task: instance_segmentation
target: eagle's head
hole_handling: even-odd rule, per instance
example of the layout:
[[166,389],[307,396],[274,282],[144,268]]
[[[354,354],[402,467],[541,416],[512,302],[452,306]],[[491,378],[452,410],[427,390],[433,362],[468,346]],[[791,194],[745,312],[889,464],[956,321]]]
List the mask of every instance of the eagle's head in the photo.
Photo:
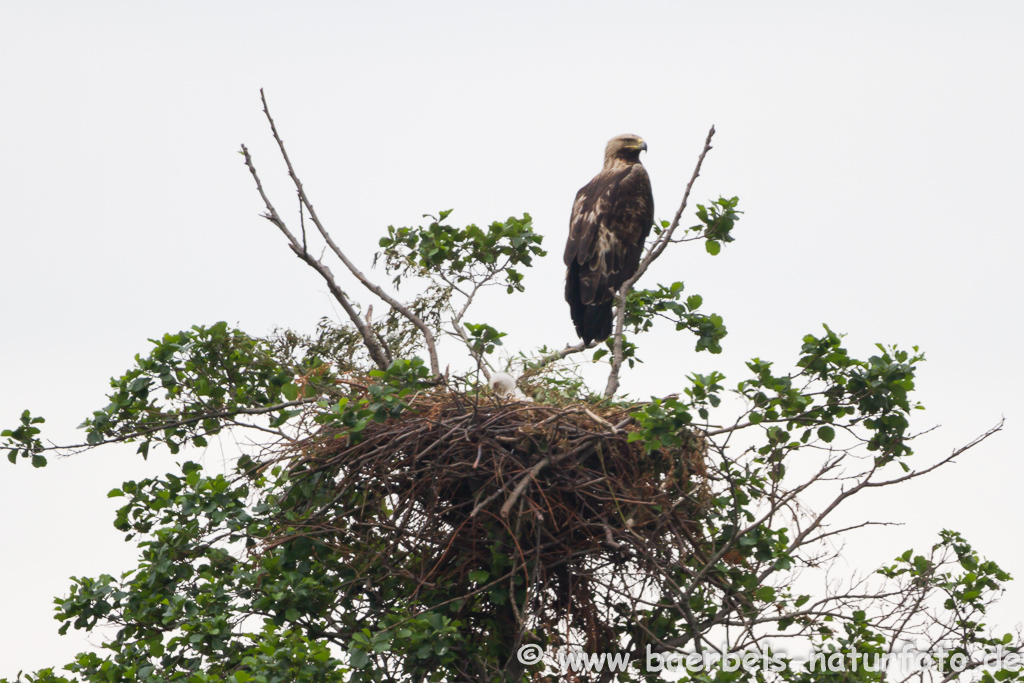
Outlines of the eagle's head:
[[640,152],[648,149],[646,142],[640,136],[629,134],[624,134],[615,137],[608,141],[605,152],[605,166],[618,160],[636,163],[639,159]]

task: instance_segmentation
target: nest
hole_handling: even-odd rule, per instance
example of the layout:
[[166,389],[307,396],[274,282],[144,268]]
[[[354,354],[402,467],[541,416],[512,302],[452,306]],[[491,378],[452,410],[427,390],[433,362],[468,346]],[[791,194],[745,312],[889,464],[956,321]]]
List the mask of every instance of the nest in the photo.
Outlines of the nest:
[[317,503],[297,504],[289,518],[288,535],[313,538],[353,570],[364,600],[375,601],[365,593],[400,578],[422,610],[443,608],[478,626],[480,638],[502,637],[513,643],[529,633],[550,645],[580,644],[593,651],[612,646],[617,622],[637,617],[640,598],[656,599],[658,578],[678,577],[678,564],[701,545],[699,520],[707,502],[706,441],[696,433],[683,433],[683,448],[647,452],[640,441],[631,441],[628,408],[584,405],[553,406],[437,391],[418,395],[400,418],[367,425],[358,444],[341,432],[326,428],[303,442],[291,465],[293,479],[316,477],[325,490]]

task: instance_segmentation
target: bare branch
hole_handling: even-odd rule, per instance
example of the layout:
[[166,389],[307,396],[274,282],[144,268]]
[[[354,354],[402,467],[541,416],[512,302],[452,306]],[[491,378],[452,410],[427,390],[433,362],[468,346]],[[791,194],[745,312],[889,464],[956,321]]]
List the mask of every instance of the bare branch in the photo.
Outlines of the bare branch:
[[383,300],[414,324],[422,333],[429,354],[432,374],[436,378],[440,376],[439,363],[434,336],[428,325],[404,305],[366,277],[347,257],[337,245],[318,217],[304,190],[302,183],[295,172],[282,140],[271,117],[264,93],[261,88],[260,92],[266,118],[270,124],[273,136],[276,141],[288,168],[288,172],[296,187],[300,199],[307,209],[314,224],[331,249],[350,271],[364,286]]
[[258,191],[262,198],[267,210],[262,216],[271,222],[285,235],[289,242],[289,246],[296,255],[321,275],[335,299],[339,302],[359,332],[375,364],[382,369],[386,369],[389,364],[385,354],[371,331],[350,301],[348,297],[338,285],[329,267],[313,256],[308,251],[291,232],[270,201],[263,188],[247,147],[243,143],[241,150],[247,166],[255,179]]
[[903,476],[893,479],[875,482],[866,482],[865,487],[881,487],[896,484],[925,475],[951,462],[958,456],[976,446],[994,434],[1002,430],[1005,419],[1001,419],[997,424],[975,439],[966,445],[956,449],[948,456],[942,460],[931,466],[922,470],[913,471]]
[[[460,310],[455,315],[454,319],[456,322],[460,322],[472,303],[476,294],[479,290],[486,282],[491,277],[489,277],[478,283],[475,282],[472,291],[467,294],[453,285],[451,286],[466,297],[466,301]],[[447,277],[443,279],[447,281]]]
[[[876,487],[882,487],[903,482],[929,473],[951,462],[957,457],[980,443],[1002,429],[1002,419],[999,423],[966,445],[954,450],[950,455],[931,466],[894,479],[879,481],[872,481],[872,477],[878,470],[877,466],[872,467],[855,486],[840,493],[820,514],[816,515],[811,524],[801,531],[789,545],[787,552],[791,552],[805,543],[810,533],[822,525],[825,518],[831,513],[844,501],[864,489]],[[767,572],[758,578],[762,580],[767,576]]]
[[646,271],[650,264],[661,255],[671,240],[673,233],[677,229],[683,213],[688,203],[688,199],[693,186],[700,173],[701,167],[707,153],[712,149],[711,141],[716,131],[713,125],[709,132],[693,173],[685,189],[681,203],[669,227],[654,242],[632,278],[626,283],[630,288]]
[[501,516],[507,518],[512,507],[516,501],[527,487],[536,477],[543,468],[550,464],[551,458],[543,458],[527,472],[526,476],[523,476],[508,498],[502,506],[500,510]]
[[596,341],[592,341],[588,344],[584,344],[582,341],[574,345],[568,345],[561,350],[550,354],[541,358],[534,366],[522,374],[522,378],[535,374],[547,366],[570,355],[584,351],[598,346],[602,342]]

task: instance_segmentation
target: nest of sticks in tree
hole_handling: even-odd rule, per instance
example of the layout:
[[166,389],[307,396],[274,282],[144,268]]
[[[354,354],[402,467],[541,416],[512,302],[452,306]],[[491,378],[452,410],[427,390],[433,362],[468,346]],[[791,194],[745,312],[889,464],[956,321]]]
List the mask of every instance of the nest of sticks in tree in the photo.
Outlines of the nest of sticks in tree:
[[696,433],[683,433],[683,448],[647,451],[639,440],[630,441],[629,408],[581,404],[557,406],[437,391],[417,395],[400,418],[366,425],[357,444],[339,430],[326,427],[302,443],[291,465],[293,479],[316,478],[324,488],[318,504],[295,504],[301,515],[290,514],[286,535],[310,538],[366,580],[351,582],[371,592],[394,580],[414,583],[420,606],[492,618],[473,621],[503,632],[480,636],[521,638],[525,632],[543,633],[551,646],[569,639],[593,651],[611,646],[616,620],[637,618],[621,605],[635,606],[644,590],[649,598],[663,577],[677,576],[679,562],[701,545],[699,520],[707,501],[706,441]]

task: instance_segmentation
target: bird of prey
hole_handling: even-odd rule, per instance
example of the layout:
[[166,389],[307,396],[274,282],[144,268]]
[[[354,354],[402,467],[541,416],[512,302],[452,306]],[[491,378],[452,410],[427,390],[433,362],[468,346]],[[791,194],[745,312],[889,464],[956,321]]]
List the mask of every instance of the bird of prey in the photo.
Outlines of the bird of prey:
[[649,177],[639,158],[641,151],[647,150],[647,145],[639,136],[626,134],[612,138],[606,145],[603,170],[577,193],[571,215],[569,235],[564,254],[564,262],[567,267],[565,295],[577,333],[587,343],[605,340],[612,332],[612,308],[616,292],[623,283],[635,274],[654,218],[653,196]]

